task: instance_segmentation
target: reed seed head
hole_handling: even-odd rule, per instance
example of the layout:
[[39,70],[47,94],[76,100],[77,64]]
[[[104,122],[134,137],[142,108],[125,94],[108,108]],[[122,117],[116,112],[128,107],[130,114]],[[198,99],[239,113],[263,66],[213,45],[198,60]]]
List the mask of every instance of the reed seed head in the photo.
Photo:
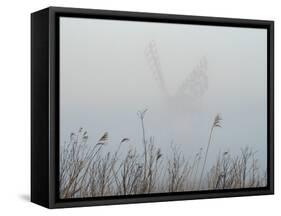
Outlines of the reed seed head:
[[123,138],[120,143],[123,143],[129,141],[129,138]]
[[97,144],[98,145],[104,145],[108,139],[108,132],[105,132],[101,138],[99,140]]
[[215,117],[213,124],[213,127],[222,127],[221,124],[222,116],[221,118],[220,114],[217,114]]

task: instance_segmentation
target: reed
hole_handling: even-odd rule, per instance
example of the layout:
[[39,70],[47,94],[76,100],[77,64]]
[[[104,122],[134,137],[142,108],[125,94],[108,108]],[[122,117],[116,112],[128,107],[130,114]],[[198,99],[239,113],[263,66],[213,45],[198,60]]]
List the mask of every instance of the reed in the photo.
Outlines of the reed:
[[209,150],[209,149],[211,142],[213,132],[214,128],[219,127],[221,127],[221,121],[222,119],[220,115],[218,113],[215,117],[210,131],[209,138],[205,154],[204,159],[203,165],[199,181],[198,189],[202,188],[201,187],[202,180],[205,169],[205,167],[206,163]]

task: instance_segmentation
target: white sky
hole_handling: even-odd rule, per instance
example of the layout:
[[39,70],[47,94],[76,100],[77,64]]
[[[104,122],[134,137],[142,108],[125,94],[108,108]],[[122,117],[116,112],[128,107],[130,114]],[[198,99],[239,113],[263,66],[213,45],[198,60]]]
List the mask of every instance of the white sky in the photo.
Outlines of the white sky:
[[[166,150],[172,140],[180,146],[187,158],[194,156],[200,147],[206,148],[210,129],[213,119],[218,112],[223,116],[222,127],[215,130],[212,144],[210,148],[210,163],[220,150],[238,153],[241,147],[248,145],[253,147],[258,151],[257,155],[265,168],[266,162],[266,76],[267,72],[266,49],[267,36],[265,29],[222,27],[123,21],[73,18],[60,18],[60,111],[61,143],[68,139],[70,132],[78,130],[81,126],[88,130],[90,142],[95,142],[106,130],[109,134],[109,146],[116,146],[122,138],[129,137],[133,145],[141,145],[141,133],[140,122],[137,116],[137,110],[148,109],[145,119],[146,130],[149,136],[155,136],[156,145]],[[208,90],[199,98],[184,97],[173,97],[178,87],[198,63],[202,57],[206,57],[208,64],[206,72],[208,79]],[[170,97],[165,97],[147,61],[145,50],[152,39],[157,45],[162,71]]]

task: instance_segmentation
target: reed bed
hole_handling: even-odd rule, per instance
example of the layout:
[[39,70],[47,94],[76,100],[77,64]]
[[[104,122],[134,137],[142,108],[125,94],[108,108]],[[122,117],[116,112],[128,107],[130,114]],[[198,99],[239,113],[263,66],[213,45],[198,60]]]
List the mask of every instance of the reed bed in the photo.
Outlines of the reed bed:
[[205,148],[200,148],[194,155],[193,159],[187,159],[177,144],[171,143],[170,152],[165,154],[162,151],[157,145],[153,136],[146,138],[146,130],[144,121],[147,110],[144,110],[137,113],[140,120],[142,139],[142,151],[137,150],[136,146],[131,142],[129,137],[124,137],[116,144],[117,148],[111,151],[106,150],[105,146],[108,145],[110,134],[106,132],[94,143],[89,142],[88,132],[83,128],[71,133],[67,142],[60,146],[60,198],[64,199],[69,198],[77,198],[140,194],[172,192],[239,188],[262,187],[267,185],[266,171],[261,170],[255,151],[250,147],[244,147],[239,155],[233,155],[229,152],[218,153],[215,163],[207,168],[209,150],[216,142],[212,138],[214,129],[222,126],[222,119],[220,115],[216,115],[212,123],[208,142]]

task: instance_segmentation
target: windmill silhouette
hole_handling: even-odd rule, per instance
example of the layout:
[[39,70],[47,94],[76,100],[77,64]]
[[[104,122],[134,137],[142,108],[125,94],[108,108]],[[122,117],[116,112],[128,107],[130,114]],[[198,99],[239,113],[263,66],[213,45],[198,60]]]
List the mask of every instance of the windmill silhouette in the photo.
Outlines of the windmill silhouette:
[[157,46],[155,41],[150,41],[147,46],[145,52],[147,60],[152,71],[159,86],[160,90],[165,98],[169,106],[182,106],[185,108],[189,108],[195,105],[196,101],[204,95],[208,88],[207,64],[207,60],[206,57],[202,57],[199,62],[190,73],[188,73],[181,83],[179,83],[177,90],[172,94],[169,90],[168,85],[165,79],[162,69],[161,65],[158,51]]

